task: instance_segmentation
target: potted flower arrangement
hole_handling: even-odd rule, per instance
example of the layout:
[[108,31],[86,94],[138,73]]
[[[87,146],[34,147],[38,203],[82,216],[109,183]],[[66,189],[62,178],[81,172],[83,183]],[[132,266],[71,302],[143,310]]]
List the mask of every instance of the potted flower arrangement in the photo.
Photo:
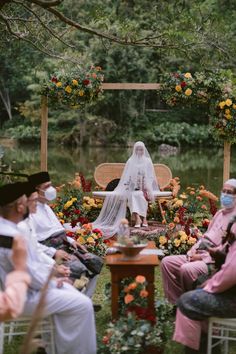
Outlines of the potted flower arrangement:
[[121,310],[120,318],[115,322],[109,324],[105,334],[99,344],[98,353],[105,354],[138,353],[142,354],[147,353],[151,354],[152,353],[158,354],[163,352],[165,344],[170,338],[172,327],[171,315],[173,307],[165,300],[159,300],[156,304],[156,309],[155,313],[151,313],[147,306],[147,299],[148,293],[146,289],[146,280],[144,276],[139,275],[134,279],[125,279],[122,283],[123,289],[120,294]]
[[50,80],[44,84],[41,90],[41,95],[49,97],[52,103],[59,103],[64,104],[73,108],[81,108],[87,104],[97,99],[100,95],[102,91],[101,87],[104,77],[101,70],[101,67],[97,66],[92,66],[87,70],[78,69],[66,73],[63,71],[53,74]]

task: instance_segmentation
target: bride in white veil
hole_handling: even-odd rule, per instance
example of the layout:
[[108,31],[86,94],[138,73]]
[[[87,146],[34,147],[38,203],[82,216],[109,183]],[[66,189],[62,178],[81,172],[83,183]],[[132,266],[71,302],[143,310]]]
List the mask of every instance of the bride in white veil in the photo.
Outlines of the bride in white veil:
[[97,219],[93,223],[93,228],[99,228],[103,233],[104,238],[107,239],[113,236],[118,232],[121,220],[126,217],[126,209],[128,204],[131,215],[135,215],[135,227],[148,227],[146,218],[148,205],[148,201],[154,201],[154,192],[159,190],[158,184],[155,173],[152,161],[148,152],[143,142],[138,141],[134,144],[132,156],[127,161],[118,185],[110,195],[105,198],[102,209]]

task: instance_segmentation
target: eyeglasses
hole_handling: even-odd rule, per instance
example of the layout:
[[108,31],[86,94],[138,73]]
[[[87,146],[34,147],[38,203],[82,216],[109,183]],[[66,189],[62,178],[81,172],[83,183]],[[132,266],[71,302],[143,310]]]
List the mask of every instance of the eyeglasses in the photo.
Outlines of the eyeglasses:
[[224,189],[223,188],[222,193],[232,195],[236,194],[235,193],[235,192],[231,190]]

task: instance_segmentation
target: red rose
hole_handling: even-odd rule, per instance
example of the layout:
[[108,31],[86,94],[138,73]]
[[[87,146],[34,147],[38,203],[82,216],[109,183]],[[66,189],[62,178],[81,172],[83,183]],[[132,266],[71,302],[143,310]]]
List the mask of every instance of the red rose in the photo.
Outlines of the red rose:
[[54,75],[51,79],[52,82],[57,83],[58,81],[58,80]]
[[83,82],[84,85],[88,85],[90,82],[90,80],[86,79],[84,79]]
[[78,215],[82,212],[81,211],[77,209],[73,212]]
[[180,86],[183,88],[187,85],[185,81],[181,82]]
[[109,343],[109,337],[108,336],[104,336],[102,340],[102,341],[105,345]]

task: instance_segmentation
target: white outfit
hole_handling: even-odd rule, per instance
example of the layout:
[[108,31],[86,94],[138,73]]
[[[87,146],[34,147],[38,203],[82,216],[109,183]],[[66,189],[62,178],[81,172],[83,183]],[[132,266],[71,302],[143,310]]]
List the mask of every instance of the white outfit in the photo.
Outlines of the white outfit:
[[[96,336],[93,307],[90,299],[86,296],[82,294],[70,285],[65,283],[62,288],[56,288],[56,282],[52,280],[49,285],[47,293],[45,311],[45,315],[53,315],[55,327],[55,334],[56,354],[96,354]],[[45,264],[39,261],[38,256],[30,242],[27,242],[28,252],[28,256],[27,267],[32,279],[28,292],[27,300],[25,304],[23,315],[31,315],[37,305],[40,295],[39,291],[47,280],[50,270]],[[0,266],[2,281],[5,281],[5,276],[13,270],[11,259],[11,250],[0,248]],[[17,225],[10,221],[0,217],[0,233],[5,235],[12,236],[19,235],[20,231],[17,229]]]
[[27,239],[27,242],[31,243],[31,245],[30,249],[34,248],[32,249],[34,250],[34,254],[36,253],[38,258],[36,259],[39,261],[50,267],[50,269],[54,266],[56,262],[53,258],[48,255],[50,253],[48,249],[50,248],[38,242],[36,233],[31,219],[27,218],[19,223],[17,226],[18,230],[20,230],[21,234]]
[[[30,215],[29,219],[28,226],[31,230],[29,238],[33,238],[33,243],[37,250],[42,261],[44,257],[43,257],[42,253],[45,253],[46,260],[44,261],[48,264],[47,256],[53,257],[57,250],[53,247],[49,247],[38,242],[36,247],[36,240],[43,241],[47,239],[54,234],[60,233],[64,233],[65,230],[57,218],[55,214],[51,208],[46,204],[40,203],[42,202],[37,202],[37,212]],[[88,297],[92,297],[96,288],[96,285],[98,276],[93,276],[95,277],[89,279],[89,282],[86,287],[85,293]],[[73,238],[67,237],[68,242],[74,242]],[[84,265],[85,272],[87,269]],[[23,221],[19,224],[25,223]]]
[[[126,217],[127,204],[131,213],[137,213],[146,218],[148,204],[145,195],[149,198],[147,199],[154,201],[154,192],[159,191],[159,188],[151,158],[145,146],[142,142],[137,142],[134,146],[132,155],[127,162],[118,185],[112,193],[105,198],[102,209],[99,216],[93,223],[93,227],[101,229],[103,233],[104,238],[112,237],[118,231],[121,219]],[[142,153],[138,152],[140,148]]]

